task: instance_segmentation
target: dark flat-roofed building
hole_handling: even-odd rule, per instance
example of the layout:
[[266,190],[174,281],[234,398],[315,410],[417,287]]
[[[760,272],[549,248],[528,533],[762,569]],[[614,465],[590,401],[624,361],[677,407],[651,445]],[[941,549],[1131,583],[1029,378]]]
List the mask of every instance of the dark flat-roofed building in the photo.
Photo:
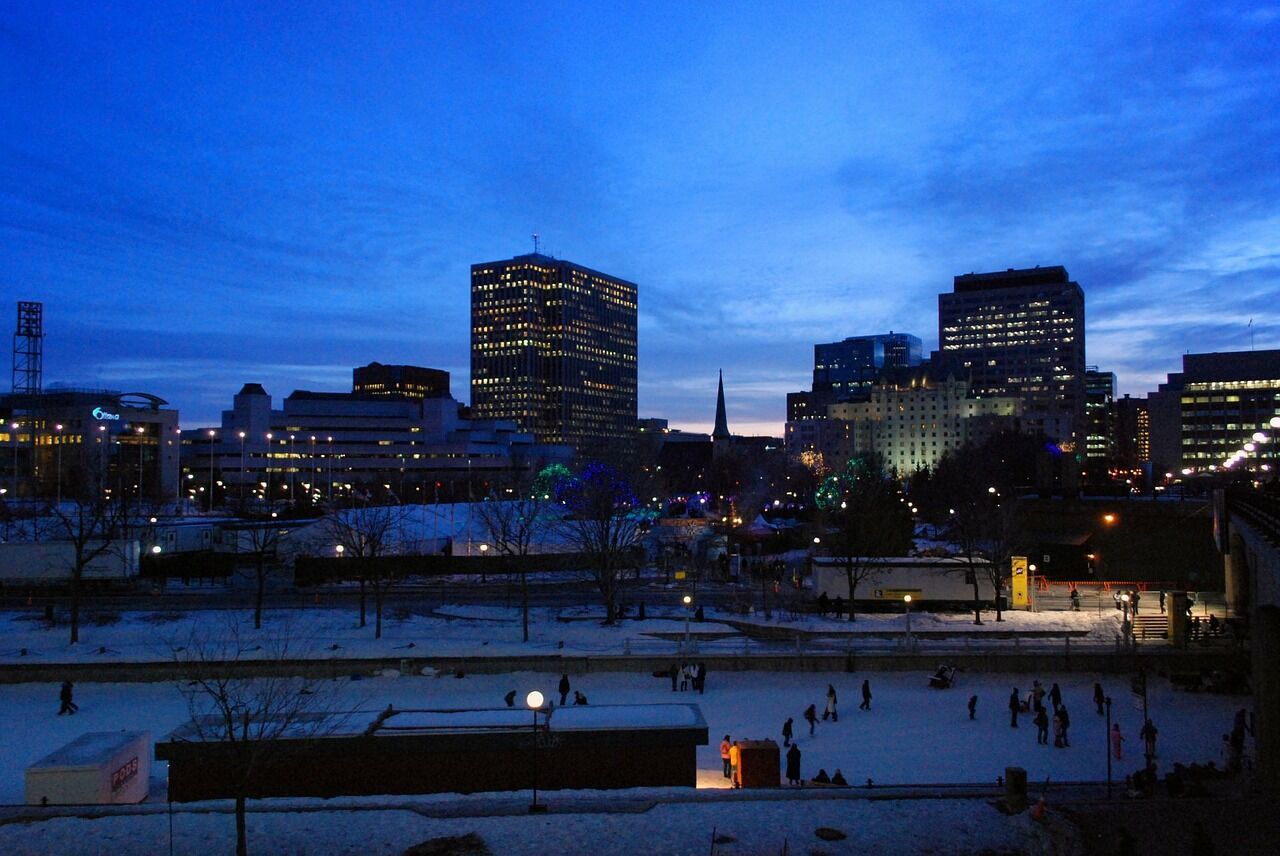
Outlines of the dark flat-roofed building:
[[450,376],[447,371],[410,365],[387,365],[372,361],[368,366],[353,368],[353,392],[360,394],[394,396],[416,399],[450,396]]

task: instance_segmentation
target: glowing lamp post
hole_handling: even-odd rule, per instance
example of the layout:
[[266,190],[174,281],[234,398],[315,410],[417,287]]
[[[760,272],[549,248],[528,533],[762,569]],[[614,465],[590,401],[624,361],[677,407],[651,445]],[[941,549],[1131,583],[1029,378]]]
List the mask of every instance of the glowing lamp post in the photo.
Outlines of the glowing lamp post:
[[690,647],[691,636],[690,635],[690,616],[693,599],[691,595],[687,594],[682,597],[682,602],[685,608],[686,614],[684,644],[684,651],[687,653]]
[[912,597],[909,593],[903,596],[906,625],[906,636],[909,647],[911,642],[911,607]]
[[532,713],[532,729],[531,733],[533,738],[532,752],[533,772],[532,782],[533,786],[533,798],[529,809],[529,813],[542,813],[546,811],[546,805],[538,803],[537,794],[538,757],[537,715],[544,702],[544,698],[540,691],[534,690],[529,692],[526,698],[526,703]]

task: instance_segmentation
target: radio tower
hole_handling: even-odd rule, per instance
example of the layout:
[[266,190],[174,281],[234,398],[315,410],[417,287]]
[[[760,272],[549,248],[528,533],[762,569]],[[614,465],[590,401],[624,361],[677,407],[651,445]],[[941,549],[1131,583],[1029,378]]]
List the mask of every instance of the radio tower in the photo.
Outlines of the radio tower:
[[34,395],[40,393],[42,388],[42,353],[43,341],[42,318],[42,302],[19,301],[17,305],[17,325],[13,340],[12,377],[12,393]]

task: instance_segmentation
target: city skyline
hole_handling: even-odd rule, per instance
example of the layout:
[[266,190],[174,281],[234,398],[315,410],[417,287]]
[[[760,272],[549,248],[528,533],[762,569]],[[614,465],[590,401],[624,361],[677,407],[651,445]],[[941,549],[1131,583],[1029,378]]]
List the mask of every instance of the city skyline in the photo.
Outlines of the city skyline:
[[730,20],[676,6],[628,19],[577,7],[454,9],[361,8],[339,23],[310,8],[275,17],[246,11],[65,6],[15,8],[0,33],[4,94],[0,108],[0,258],[6,299],[45,302],[45,381],[143,389],[171,400],[187,425],[214,424],[228,396],[246,382],[262,382],[271,393],[349,388],[351,368],[376,361],[449,370],[457,391],[469,388],[469,264],[531,251],[535,231],[549,253],[639,284],[639,415],[706,432],[714,420],[717,370],[724,368],[729,425],[735,433],[782,435],[786,392],[807,387],[814,344],[893,330],[921,336],[926,352],[937,347],[937,297],[956,274],[1063,264],[1086,292],[1086,362],[1117,374],[1119,394],[1145,395],[1177,368],[1181,354],[1280,346],[1280,225],[1273,207],[1280,185],[1274,106],[1280,14],[1273,8],[1230,5],[1127,11],[1110,7],[912,10],[889,6],[823,12],[748,6]]

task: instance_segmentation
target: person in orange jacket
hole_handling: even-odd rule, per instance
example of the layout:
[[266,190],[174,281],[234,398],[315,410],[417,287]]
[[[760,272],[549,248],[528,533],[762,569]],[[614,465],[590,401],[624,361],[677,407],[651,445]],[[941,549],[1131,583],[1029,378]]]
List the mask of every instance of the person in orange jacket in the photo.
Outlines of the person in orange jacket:
[[725,778],[732,778],[731,761],[731,745],[730,736],[726,734],[720,745],[720,753],[723,764],[723,774]]
[[733,788],[741,788],[740,765],[740,749],[738,741],[734,740],[731,746],[729,755],[731,771],[731,780]]

